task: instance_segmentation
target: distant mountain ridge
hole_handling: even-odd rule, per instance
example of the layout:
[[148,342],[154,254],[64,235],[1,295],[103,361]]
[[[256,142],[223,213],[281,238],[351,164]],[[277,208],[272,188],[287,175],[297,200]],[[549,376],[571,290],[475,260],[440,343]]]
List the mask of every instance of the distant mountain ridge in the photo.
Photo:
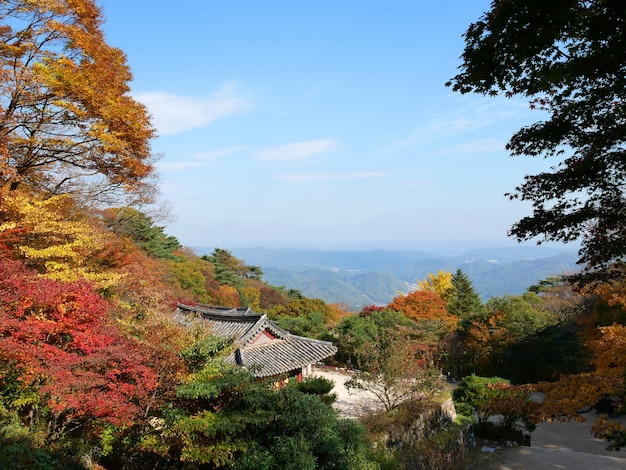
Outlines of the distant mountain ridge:
[[[364,251],[298,249],[234,248],[228,251],[249,265],[260,266],[264,273],[263,279],[272,285],[301,290],[306,297],[320,298],[329,303],[344,303],[357,310],[368,304],[387,304],[400,292],[405,293],[415,289],[416,282],[440,270],[454,272],[459,269],[469,276],[476,290],[484,301],[497,296],[522,294],[530,286],[545,278],[577,270],[577,253],[560,248],[525,246],[502,248],[486,248],[470,250],[454,256],[418,251],[373,250]],[[214,248],[200,247],[193,250],[200,255],[209,254]]]

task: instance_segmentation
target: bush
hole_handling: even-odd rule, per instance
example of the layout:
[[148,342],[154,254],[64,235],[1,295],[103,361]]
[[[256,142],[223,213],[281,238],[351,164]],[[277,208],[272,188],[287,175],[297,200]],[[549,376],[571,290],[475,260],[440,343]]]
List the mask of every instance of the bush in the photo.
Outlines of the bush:
[[[481,438],[508,441],[513,441],[521,445],[530,446],[530,431],[534,430],[534,425],[528,421],[528,415],[535,403],[530,402],[527,393],[511,387],[508,380],[497,377],[480,377],[473,374],[464,378],[459,385],[453,392],[453,397],[457,411],[465,415],[475,417],[477,421],[475,428],[475,434]],[[490,416],[502,415],[502,421],[497,423],[489,421]]]
[[510,384],[508,380],[498,377],[481,377],[473,374],[463,378],[461,382],[453,392],[453,398],[457,411],[467,416],[476,416],[478,422],[486,422],[489,416],[486,412],[486,408],[493,399],[506,395],[507,391],[501,386],[506,386]]
[[336,393],[330,393],[334,386],[334,381],[322,377],[310,377],[301,382],[297,383],[296,387],[300,392],[319,396],[323,402],[330,406],[336,401],[337,397]]

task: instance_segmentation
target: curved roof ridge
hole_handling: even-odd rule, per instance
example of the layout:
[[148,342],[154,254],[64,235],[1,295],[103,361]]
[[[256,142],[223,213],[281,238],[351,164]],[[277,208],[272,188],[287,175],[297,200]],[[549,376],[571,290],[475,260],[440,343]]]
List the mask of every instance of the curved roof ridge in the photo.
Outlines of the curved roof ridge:
[[289,336],[300,341],[304,341],[312,343],[315,343],[323,345],[332,345],[334,344],[330,341],[316,339],[302,336],[300,336],[289,333]]
[[266,314],[256,313],[248,308],[245,312],[240,312],[238,308],[232,308],[228,309],[223,307],[220,308],[191,306],[179,303],[177,305],[177,310],[182,310],[202,314],[203,317],[208,318],[213,318],[222,320],[225,319],[236,321],[248,322],[256,317],[260,318]]

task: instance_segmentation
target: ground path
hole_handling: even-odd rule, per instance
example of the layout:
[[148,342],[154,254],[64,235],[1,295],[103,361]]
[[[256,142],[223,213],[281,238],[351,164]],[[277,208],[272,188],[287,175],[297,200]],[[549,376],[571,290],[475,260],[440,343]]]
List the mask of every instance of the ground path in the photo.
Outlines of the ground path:
[[379,405],[377,398],[370,392],[353,389],[349,390],[345,387],[344,383],[352,377],[347,371],[339,369],[334,370],[329,368],[314,368],[312,372],[313,376],[323,377],[334,382],[335,385],[331,392],[336,394],[337,398],[333,406],[343,418],[357,418],[366,412],[375,410]]
[[[585,422],[547,423],[539,424],[531,436],[531,447],[501,448],[492,453],[482,452],[477,452],[468,468],[480,468],[484,470],[616,470],[626,470],[626,451],[606,451],[607,442],[593,437],[590,431],[596,416],[592,413],[587,413]],[[621,422],[626,425],[626,419],[622,418]]]

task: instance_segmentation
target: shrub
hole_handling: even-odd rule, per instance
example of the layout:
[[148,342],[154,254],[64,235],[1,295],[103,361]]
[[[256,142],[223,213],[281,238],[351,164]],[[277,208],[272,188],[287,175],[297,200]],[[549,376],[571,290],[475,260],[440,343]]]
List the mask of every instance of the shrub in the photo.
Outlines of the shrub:
[[310,377],[299,383],[296,386],[300,392],[319,396],[323,402],[330,406],[336,401],[337,397],[336,393],[330,393],[334,386],[334,381],[322,377]]

